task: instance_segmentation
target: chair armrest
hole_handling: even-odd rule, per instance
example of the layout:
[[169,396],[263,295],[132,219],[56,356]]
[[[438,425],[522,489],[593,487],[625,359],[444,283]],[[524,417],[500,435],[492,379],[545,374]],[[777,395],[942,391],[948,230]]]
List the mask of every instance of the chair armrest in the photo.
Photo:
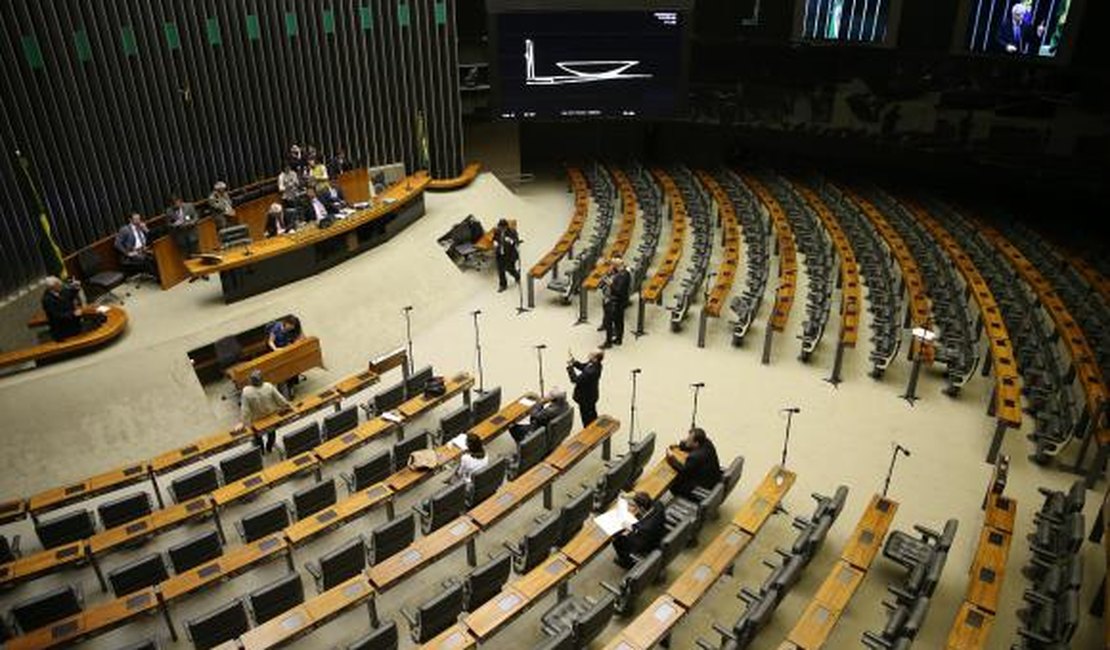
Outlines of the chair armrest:
[[12,554],[15,558],[19,558],[23,555],[20,548],[21,536],[18,534],[13,534],[9,541],[9,548]]
[[930,540],[935,541],[940,539],[941,534],[931,529],[915,523],[914,528],[922,537],[924,541],[928,541]]
[[780,556],[784,559],[788,559],[792,557],[792,553],[786,550],[781,547],[775,547],[774,552]]
[[1022,627],[1018,629],[1018,633],[1021,637],[1035,641],[1041,644],[1048,645],[1054,642],[1055,640],[1028,629]]
[[778,568],[778,566],[770,561],[766,559],[762,559],[761,563],[768,568],[774,570]]
[[[908,604],[914,602],[917,598],[917,594],[912,593],[908,590],[896,585],[889,585],[887,588],[888,592],[895,596],[901,602]],[[886,604],[884,600],[884,605]]]
[[519,557],[521,554],[520,549],[515,545],[507,541],[503,541],[502,544],[504,548],[508,550],[510,554],[514,557]]
[[246,544],[245,532],[240,521],[234,521],[233,525],[241,539]]
[[870,631],[865,631],[861,638],[861,640],[866,647],[881,650],[886,649],[891,647],[891,644],[880,636]]
[[747,587],[742,587],[740,591],[737,595],[737,597],[750,605],[760,600],[760,595]]
[[349,494],[355,492],[355,481],[353,473],[340,473],[340,477],[345,485],[347,490]]
[[699,637],[695,640],[695,644],[702,650],[718,650],[718,646],[712,645],[707,641]]
[[399,611],[405,619],[410,627],[416,627],[418,623],[416,619],[416,612],[411,609],[407,607],[401,607]]
[[811,525],[811,521],[807,518],[803,517],[795,517],[792,521],[792,526],[799,530],[803,530]]
[[430,500],[426,499],[413,505],[412,509],[420,515],[421,519],[426,519],[430,517]]
[[603,589],[618,597],[621,595],[621,591],[615,586],[605,581],[601,581],[600,584]]
[[1054,603],[1053,599],[1037,591],[1027,589],[1023,593],[1023,599],[1029,602],[1044,605],[1049,605]]
[[453,588],[459,585],[461,581],[458,577],[453,576],[445,580],[441,583],[441,587],[445,590]]
[[304,568],[312,577],[316,581],[321,580],[322,574],[319,565],[314,562],[310,561],[305,563],[304,564]]
[[735,641],[736,637],[732,631],[715,622],[711,624],[713,629],[722,637],[722,641],[726,639]]

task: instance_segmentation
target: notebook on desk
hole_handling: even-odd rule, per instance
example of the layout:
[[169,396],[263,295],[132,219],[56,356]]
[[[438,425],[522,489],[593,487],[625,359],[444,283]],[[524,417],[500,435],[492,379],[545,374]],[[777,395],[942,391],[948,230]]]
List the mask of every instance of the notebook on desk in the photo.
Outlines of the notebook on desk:
[[628,507],[628,503],[623,497],[619,497],[614,505],[611,509],[604,513],[595,517],[594,522],[608,535],[612,535],[635,523],[637,519],[630,511]]

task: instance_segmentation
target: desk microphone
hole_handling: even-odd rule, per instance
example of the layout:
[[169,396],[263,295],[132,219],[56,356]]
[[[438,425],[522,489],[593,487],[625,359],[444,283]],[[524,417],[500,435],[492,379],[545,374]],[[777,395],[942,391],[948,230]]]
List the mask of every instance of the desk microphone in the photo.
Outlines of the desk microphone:
[[408,306],[404,306],[402,309],[407,312],[407,311],[411,311],[413,308],[412,304]]
[[700,388],[705,387],[705,383],[703,382],[699,382],[695,383],[692,383],[691,386],[696,388]]
[[481,314],[482,313],[480,309],[479,309],[471,312],[471,314],[476,316]]
[[903,454],[908,457],[911,456],[910,450],[904,447],[899,444],[895,444],[895,451]]
[[542,350],[547,348],[547,345],[545,344],[540,344],[533,346],[538,350]]
[[635,368],[631,370],[631,372],[633,375],[638,374],[642,372],[642,369],[640,368]]
[[800,408],[798,407],[788,407],[780,410],[780,412],[796,413],[800,413]]

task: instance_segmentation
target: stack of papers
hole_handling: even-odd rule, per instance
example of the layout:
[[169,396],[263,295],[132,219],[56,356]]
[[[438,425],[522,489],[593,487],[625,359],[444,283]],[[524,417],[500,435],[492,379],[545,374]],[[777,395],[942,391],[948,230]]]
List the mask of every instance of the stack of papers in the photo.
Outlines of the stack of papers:
[[395,423],[400,424],[404,422],[404,418],[398,413],[394,411],[386,411],[379,416],[388,421]]
[[536,400],[526,397],[519,399],[519,403],[526,408],[531,408],[536,402]]
[[450,440],[450,444],[454,445],[461,450],[465,451],[467,448],[467,433],[461,433],[456,436]]
[[611,509],[604,513],[595,517],[594,522],[608,535],[613,535],[636,522],[636,518],[629,510],[627,501],[622,497],[618,497],[615,504]]

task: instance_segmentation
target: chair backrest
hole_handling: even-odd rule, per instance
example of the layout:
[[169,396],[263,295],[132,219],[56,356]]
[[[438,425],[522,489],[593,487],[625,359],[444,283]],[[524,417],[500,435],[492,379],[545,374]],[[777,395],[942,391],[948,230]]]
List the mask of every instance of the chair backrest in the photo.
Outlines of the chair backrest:
[[471,409],[472,413],[472,422],[475,424],[482,422],[495,414],[500,410],[502,394],[501,387],[495,387],[476,395],[472,401]]
[[503,482],[506,472],[507,462],[505,458],[499,458],[472,474],[467,499],[467,504],[470,508],[480,503],[494,494]]
[[297,491],[292,496],[295,518],[301,520],[335,504],[337,500],[337,492],[334,479],[327,479],[309,487]]
[[372,400],[374,411],[380,413],[391,410],[403,403],[405,398],[405,382],[401,381],[389,386],[375,394]]
[[415,518],[413,512],[408,512],[390,521],[373,528],[370,535],[368,563],[374,565],[404,549],[413,542],[415,531]]
[[413,641],[417,643],[425,643],[439,634],[455,623],[463,610],[463,587],[461,584],[447,590],[419,606],[416,612],[416,618],[417,624],[410,629]]
[[506,553],[500,553],[486,563],[476,568],[467,576],[465,591],[466,597],[464,607],[465,611],[472,612],[499,593],[502,587],[506,583],[511,571],[511,556]]
[[472,423],[471,414],[471,407],[465,404],[463,404],[452,410],[440,420],[440,441],[446,442],[469,429]]
[[428,448],[429,436],[427,431],[422,432],[410,435],[394,444],[392,450],[393,468],[398,470],[406,466],[410,455],[416,450]]
[[225,370],[239,361],[242,355],[242,347],[237,337],[233,335],[220,338],[215,342],[214,347],[218,366],[221,370]]
[[153,553],[118,567],[108,573],[108,580],[112,587],[113,592],[117,598],[144,588],[160,583],[168,578],[168,573],[162,556],[158,553]]
[[652,432],[637,442],[633,444],[630,450],[630,454],[634,457],[636,469],[633,472],[638,474],[647,464],[654,453],[656,440],[656,434]]
[[322,442],[320,430],[318,422],[313,421],[295,430],[282,435],[282,445],[285,457],[290,458],[311,450]]
[[42,518],[35,526],[36,533],[43,547],[47,549],[53,548],[89,537],[95,532],[95,526],[92,514],[87,510],[78,510],[58,516],[48,520]]
[[392,454],[390,448],[376,452],[365,461],[353,467],[354,491],[364,490],[375,484],[386,480],[392,474]]
[[519,575],[523,575],[534,568],[547,559],[554,547],[558,547],[562,525],[561,517],[551,516],[544,521],[534,526],[524,537],[520,546],[523,555],[514,556],[514,569]]
[[216,468],[210,465],[206,465],[190,472],[173,480],[170,487],[175,502],[181,503],[216,490],[219,486]]
[[738,483],[742,475],[745,460],[743,456],[737,455],[731,462],[727,468],[723,471],[721,480],[725,487],[725,497],[726,499]]
[[605,594],[599,598],[593,606],[572,623],[576,646],[586,648],[602,631],[607,625],[613,615],[615,607],[615,597],[610,594]]
[[228,484],[260,471],[263,469],[263,456],[262,447],[253,446],[248,449],[221,460],[219,464],[224,484]]
[[516,478],[540,462],[546,455],[546,429],[542,427],[526,435],[517,446],[510,469],[510,478]]
[[249,621],[245,604],[242,599],[236,598],[230,602],[201,616],[188,621],[186,627],[189,636],[197,650],[206,650],[238,637],[246,632],[249,628]]
[[237,523],[244,542],[248,543],[287,527],[290,523],[288,508],[283,500],[255,511],[245,516]]
[[466,507],[467,485],[461,481],[442,488],[433,495],[430,500],[430,517],[422,522],[422,530],[426,535],[458,517]]
[[304,602],[304,593],[303,586],[299,573],[292,572],[283,577],[250,593],[249,600],[256,624],[261,624]]
[[169,548],[167,552],[175,573],[180,574],[222,555],[222,543],[218,531],[212,530],[192,537],[185,541]]
[[82,611],[82,598],[78,589],[72,585],[66,585],[22,601],[11,607],[11,614],[16,624],[24,634],[70,616],[74,615]]
[[662,551],[656,548],[639,561],[626,573],[621,582],[620,587],[621,594],[616,603],[617,611],[623,614],[627,614],[636,611],[636,607],[639,596],[657,579],[663,567],[662,562]]
[[691,519],[687,518],[682,520],[671,530],[664,536],[660,544],[660,548],[662,552],[662,563],[665,568],[689,543],[695,531],[695,522]]
[[571,407],[554,418],[546,425],[547,432],[546,445],[546,451],[549,453],[565,440],[569,435],[573,427],[574,409],[575,408]]
[[152,509],[150,495],[145,492],[137,492],[99,505],[97,509],[103,529],[109,529],[127,523],[151,513]]
[[18,558],[18,556],[16,549],[12,547],[18,542],[18,534],[13,538],[16,542],[10,543],[7,537],[3,535],[0,535],[0,564],[5,564],[13,561]]
[[631,480],[635,469],[635,456],[631,454],[625,454],[616,460],[605,472],[602,476],[598,477],[595,487],[594,509],[598,511],[606,509]]
[[325,591],[334,587],[362,571],[366,566],[367,553],[365,540],[361,536],[357,536],[319,558],[319,563],[321,578],[321,591]]
[[83,278],[88,278],[104,270],[104,263],[98,250],[92,247],[88,247],[80,250],[77,257],[78,265],[82,274]]
[[330,414],[323,419],[323,435],[324,439],[332,439],[357,427],[358,425],[358,407],[353,405],[334,413]]
[[433,370],[432,366],[425,366],[414,372],[409,375],[405,382],[405,391],[406,399],[410,399],[415,396],[422,393],[427,382],[433,375]]
[[562,630],[554,636],[549,636],[537,646],[532,646],[537,650],[575,650],[579,647],[575,643],[574,632],[570,627]]
[[725,494],[725,488],[724,483],[720,482],[698,503],[698,523],[699,527],[707,521],[715,520],[718,516],[719,510],[723,502]]
[[559,546],[565,545],[577,534],[586,520],[590,516],[594,500],[594,488],[587,488],[578,495],[563,505],[560,511],[560,518],[562,522],[561,536],[559,542]]
[[376,627],[368,634],[362,637],[345,647],[345,650],[395,650],[398,646],[399,641],[397,625],[395,621],[390,620],[382,623]]

